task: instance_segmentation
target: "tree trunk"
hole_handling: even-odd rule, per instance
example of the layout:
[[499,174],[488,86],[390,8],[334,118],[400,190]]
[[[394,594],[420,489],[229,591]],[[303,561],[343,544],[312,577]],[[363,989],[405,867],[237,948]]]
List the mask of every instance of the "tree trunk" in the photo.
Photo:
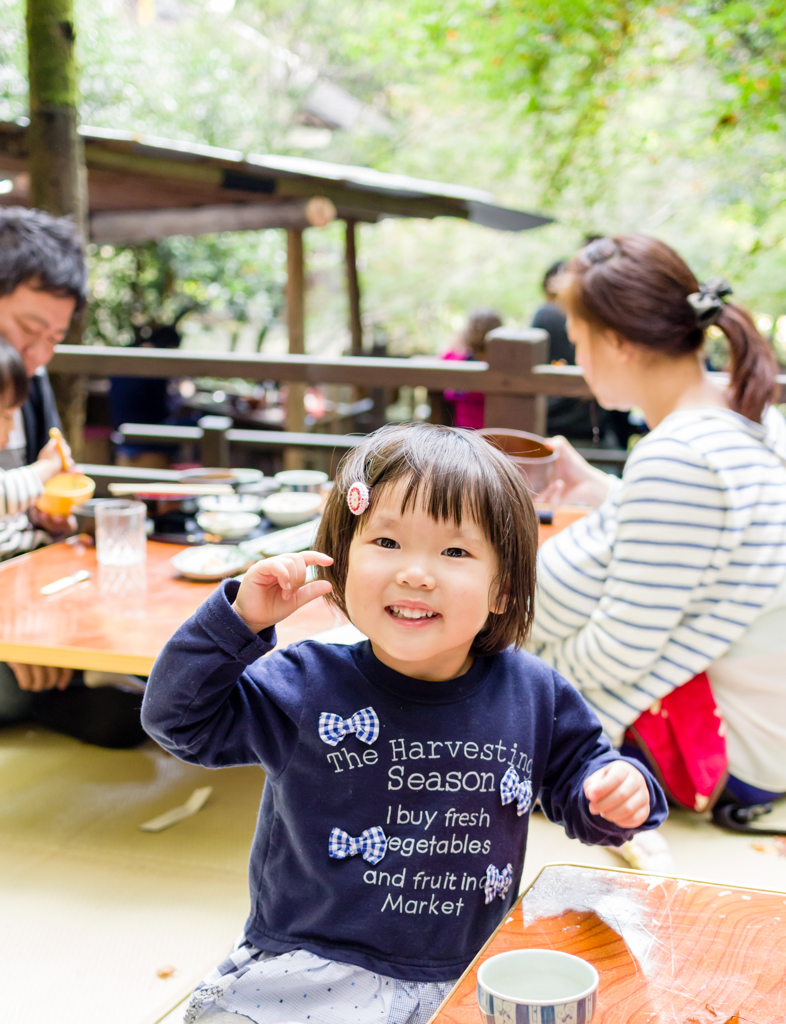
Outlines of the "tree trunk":
[[[77,70],[74,51],[75,31],[73,0],[27,0],[27,23],[30,124],[27,133],[28,162],[31,205],[55,216],[71,215],[85,243],[87,239],[87,181],[82,140],[77,131]],[[77,458],[82,447],[86,399],[86,379],[70,375],[54,374],[52,380],[65,433]],[[67,340],[71,345],[81,343],[83,317],[79,313],[73,320]]]
[[347,281],[350,335],[351,339],[351,356],[363,356],[362,327],[360,297],[360,291],[357,268],[356,222],[350,218],[346,218],[346,225],[345,262]]
[[[287,314],[289,345],[289,352],[293,354],[303,354],[305,350],[304,332],[305,328],[305,284],[303,238],[303,230],[289,229],[287,233]],[[305,430],[304,408],[305,384],[289,381],[286,414],[286,429],[290,432],[301,432]],[[286,470],[304,469],[303,449],[288,447],[284,451],[284,466]]]

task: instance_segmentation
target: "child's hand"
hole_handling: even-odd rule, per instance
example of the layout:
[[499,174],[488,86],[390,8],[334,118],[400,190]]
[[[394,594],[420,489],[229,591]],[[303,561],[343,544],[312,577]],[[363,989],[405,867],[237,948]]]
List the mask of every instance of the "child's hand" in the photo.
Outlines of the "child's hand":
[[[55,475],[63,471],[63,464],[57,442],[53,437],[47,443],[39,453],[34,467],[42,483],[45,483]],[[66,456],[68,470],[72,469],[74,465],[69,446],[61,437],[60,443]]]
[[332,587],[328,581],[320,580],[305,583],[307,568],[312,565],[328,566],[334,560],[329,556],[313,550],[268,558],[254,564],[245,575],[234,602],[234,610],[252,631],[258,633],[282,620],[307,603],[330,592]]
[[649,791],[643,775],[634,766],[623,760],[615,760],[591,775],[584,783],[584,792],[589,802],[589,811],[623,828],[635,828],[644,823],[650,815]]

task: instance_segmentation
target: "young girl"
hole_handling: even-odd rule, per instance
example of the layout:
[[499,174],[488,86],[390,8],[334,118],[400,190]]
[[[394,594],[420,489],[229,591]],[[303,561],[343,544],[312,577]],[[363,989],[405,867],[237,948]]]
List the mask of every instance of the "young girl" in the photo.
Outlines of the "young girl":
[[[240,944],[194,993],[186,1021],[424,1024],[515,900],[524,859],[529,813],[537,795],[546,814],[583,842],[618,845],[665,818],[665,798],[645,770],[617,756],[601,733],[600,724],[575,690],[541,661],[518,650],[531,624],[538,523],[522,479],[504,456],[471,432],[425,424],[386,427],[364,439],[343,461],[312,551],[258,561],[240,582],[226,581],[168,643],[153,669],[143,705],[143,725],[164,747],[186,761],[213,767],[261,763],[268,775],[250,861],[251,909]],[[369,639],[352,647],[304,641],[272,655],[275,623],[318,596],[328,596]],[[307,582],[309,566],[317,566],[318,580]]]
[[[49,534],[33,526],[25,514],[34,504],[43,491],[44,484],[62,469],[62,462],[55,441],[51,440],[41,451],[34,464],[0,472],[0,561],[51,542]],[[20,354],[4,339],[0,337],[0,450],[6,446],[14,426],[14,414],[26,400],[28,393],[28,379]]]

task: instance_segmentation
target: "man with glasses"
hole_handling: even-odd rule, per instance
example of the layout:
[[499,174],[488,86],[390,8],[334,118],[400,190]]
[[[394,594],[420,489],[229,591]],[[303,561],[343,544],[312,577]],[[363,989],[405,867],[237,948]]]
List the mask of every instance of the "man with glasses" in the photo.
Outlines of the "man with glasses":
[[[0,452],[0,469],[32,464],[49,439],[49,429],[61,426],[46,369],[56,345],[65,339],[73,316],[86,302],[87,274],[82,247],[70,218],[55,218],[40,211],[21,208],[0,208],[0,334],[21,354],[30,382],[29,398],[15,416],[9,443]],[[88,742],[111,747],[131,747],[145,739],[139,720],[139,695],[109,686],[93,689],[84,685],[82,674],[55,667],[0,663],[0,725],[31,718]],[[35,524],[55,536],[68,532],[69,520],[32,509],[28,515]]]

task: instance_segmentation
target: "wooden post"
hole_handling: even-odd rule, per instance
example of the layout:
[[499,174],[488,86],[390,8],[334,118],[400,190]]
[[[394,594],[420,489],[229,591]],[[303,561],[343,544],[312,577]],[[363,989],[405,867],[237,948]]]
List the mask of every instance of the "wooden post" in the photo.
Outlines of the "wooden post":
[[[30,181],[30,204],[55,216],[71,216],[84,241],[87,237],[87,181],[82,140],[77,131],[77,69],[74,51],[76,38],[73,0],[27,0],[26,16],[30,120],[26,135]],[[54,375],[53,384],[66,435],[77,460],[81,453],[86,402],[86,384],[85,379],[71,375]],[[78,345],[82,339],[82,315],[73,318],[67,342]]]
[[[287,315],[289,342],[289,353],[294,354],[304,354],[304,334],[305,304],[304,299],[305,283],[303,241],[303,231],[299,229],[287,229]],[[288,393],[286,415],[286,431],[302,432],[305,428],[304,407],[305,384],[290,381],[288,385]],[[303,449],[287,448],[284,451],[284,468],[289,469],[299,469],[304,467]]]
[[449,408],[444,396],[444,392],[440,391],[429,390],[428,395],[429,405],[431,410],[429,418],[429,422],[437,424],[448,425],[453,425]]
[[354,220],[347,218],[346,223],[346,236],[345,255],[349,313],[349,322],[351,341],[351,355],[358,356],[363,355],[362,329],[359,281],[357,271],[356,226]]
[[230,456],[227,432],[233,425],[233,421],[230,417],[218,415],[207,415],[200,418],[198,425],[203,431],[200,447],[201,462],[204,467],[213,468],[230,468]]
[[[486,358],[490,369],[513,374],[530,371],[536,365],[546,363],[548,356],[548,333],[540,329],[515,330],[511,328],[501,327],[490,332],[486,338]],[[491,393],[486,395],[484,423],[486,427],[502,427],[521,430],[544,436],[546,429],[547,399],[545,395],[527,396],[515,396]]]

